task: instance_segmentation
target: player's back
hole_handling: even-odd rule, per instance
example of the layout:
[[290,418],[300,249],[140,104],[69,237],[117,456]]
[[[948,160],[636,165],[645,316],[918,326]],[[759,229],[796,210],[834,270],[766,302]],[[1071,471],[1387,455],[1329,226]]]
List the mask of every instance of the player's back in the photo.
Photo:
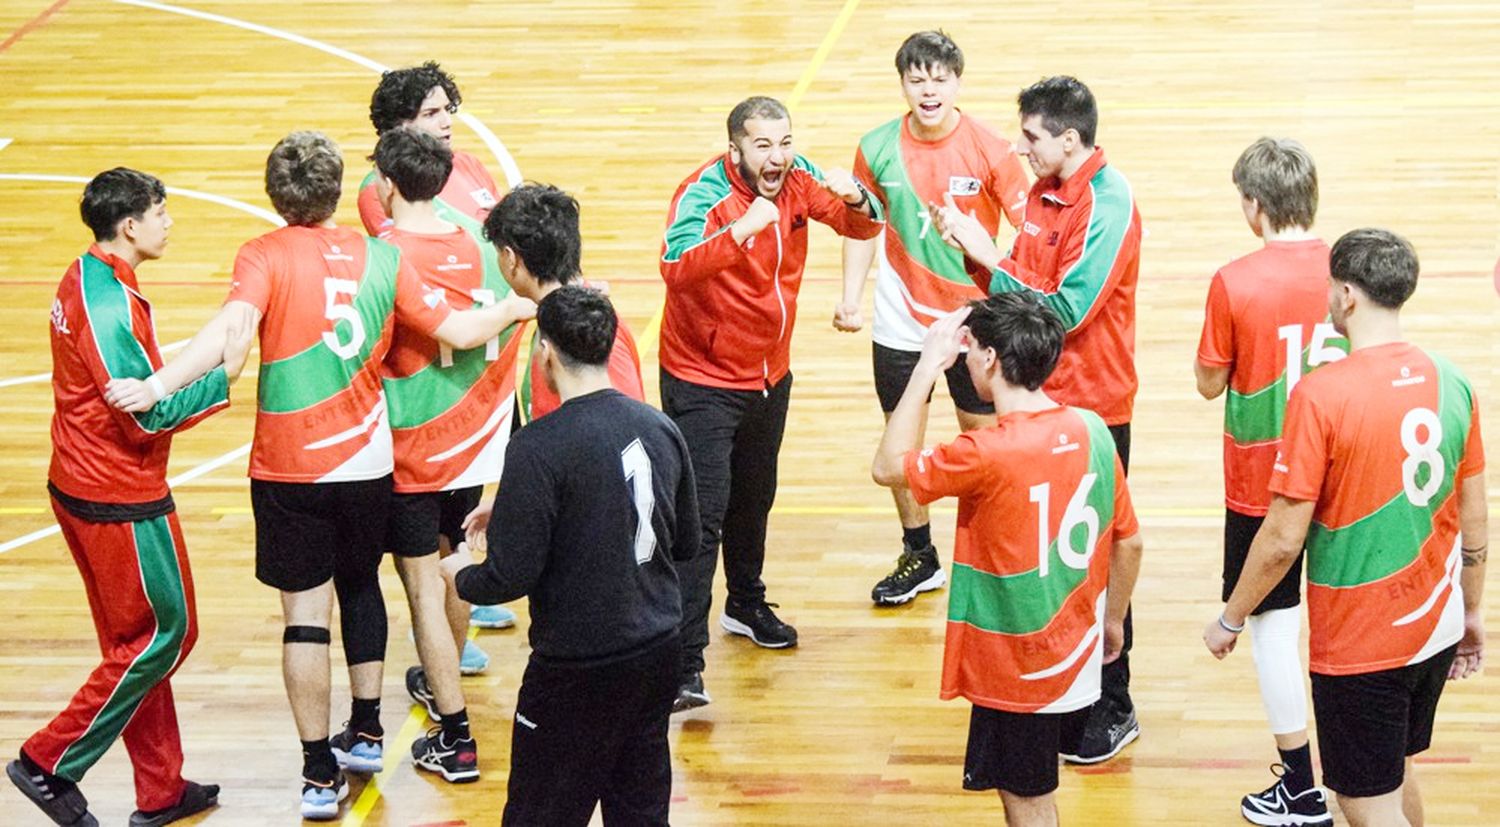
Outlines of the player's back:
[[391,472],[390,442],[378,369],[388,347],[400,256],[394,247],[346,228],[288,226],[247,242],[239,252],[229,299],[251,302],[263,312],[260,333],[261,358],[255,443],[251,459],[251,477],[290,483],[371,479]]
[[1458,589],[1458,483],[1483,465],[1475,396],[1467,379],[1448,362],[1404,341],[1360,349],[1303,379],[1288,404],[1288,423],[1271,490],[1290,498],[1316,501],[1306,543],[1312,670],[1335,675],[1371,671],[1419,661],[1457,640],[1462,630],[1462,599]]
[[697,548],[696,503],[686,447],[675,425],[663,414],[610,388],[570,399],[557,410],[517,432],[508,451],[505,482],[528,486],[524,514],[539,508],[548,520],[548,561],[539,581],[531,593],[532,641],[539,654],[578,660],[620,654],[674,632],[681,619],[681,599],[673,557],[680,559]]

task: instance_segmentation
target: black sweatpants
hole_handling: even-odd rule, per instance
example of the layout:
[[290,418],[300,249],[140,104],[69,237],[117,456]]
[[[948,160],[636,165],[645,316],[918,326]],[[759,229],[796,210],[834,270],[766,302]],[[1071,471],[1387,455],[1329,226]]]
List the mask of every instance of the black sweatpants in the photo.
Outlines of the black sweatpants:
[[[1129,710],[1132,706],[1129,691],[1130,674],[1129,655],[1133,642],[1133,631],[1132,612],[1128,607],[1124,623],[1123,651],[1117,660],[1103,667],[1101,682],[1101,700],[1109,700],[1119,711]],[[1130,423],[1125,423],[1108,427],[1115,442],[1118,454],[1128,477],[1131,440]]]
[[661,371],[662,410],[676,423],[686,441],[696,479],[701,525],[701,545],[698,555],[677,567],[683,596],[682,669],[685,674],[703,671],[703,651],[709,642],[709,618],[714,577],[721,540],[728,593],[732,600],[754,602],[764,600],[765,586],[762,579],[768,518],[776,494],[778,457],[785,427],[793,378],[790,373],[774,386],[763,391],[720,389],[681,380]]
[[675,633],[639,652],[600,664],[561,664],[530,659],[518,695],[512,735],[511,771],[502,824],[511,827],[585,827],[599,804],[605,825],[612,827],[668,827],[672,780],[668,729],[671,707],[678,691],[680,646]]

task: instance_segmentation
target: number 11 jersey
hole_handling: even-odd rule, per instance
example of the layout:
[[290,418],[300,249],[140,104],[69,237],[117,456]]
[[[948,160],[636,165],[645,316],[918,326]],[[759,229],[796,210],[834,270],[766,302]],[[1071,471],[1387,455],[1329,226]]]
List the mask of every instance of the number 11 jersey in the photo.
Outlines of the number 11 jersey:
[[1302,380],[1288,402],[1285,432],[1269,488],[1274,494],[1316,503],[1306,540],[1311,672],[1328,675],[1362,674],[1420,662],[1460,640],[1464,628],[1460,582],[1458,491],[1463,480],[1483,471],[1484,461],[1476,399],[1468,380],[1449,363],[1403,341],[1360,349]]

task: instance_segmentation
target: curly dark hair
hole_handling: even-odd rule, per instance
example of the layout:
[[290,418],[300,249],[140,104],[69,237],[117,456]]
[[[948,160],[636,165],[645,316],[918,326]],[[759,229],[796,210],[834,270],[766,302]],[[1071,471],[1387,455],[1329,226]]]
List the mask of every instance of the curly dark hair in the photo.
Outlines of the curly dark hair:
[[422,102],[434,87],[441,87],[449,99],[448,112],[455,112],[461,103],[461,95],[453,77],[442,70],[437,61],[428,61],[420,66],[391,70],[383,73],[380,81],[371,98],[369,117],[378,135],[415,118],[420,110]]

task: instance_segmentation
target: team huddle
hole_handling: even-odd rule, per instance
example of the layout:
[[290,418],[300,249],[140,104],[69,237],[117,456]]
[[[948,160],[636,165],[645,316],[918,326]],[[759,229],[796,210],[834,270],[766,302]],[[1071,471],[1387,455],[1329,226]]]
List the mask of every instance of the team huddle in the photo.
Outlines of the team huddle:
[[[283,610],[283,676],[302,752],[302,817],[337,819],[353,774],[381,772],[386,762],[380,705],[388,626],[378,569],[390,552],[407,595],[419,664],[406,669],[405,687],[434,723],[409,749],[414,765],[454,784],[479,778],[479,752],[460,678],[488,665],[467,629],[515,622],[503,603],[528,597],[531,653],[515,705],[504,824],[555,825],[668,823],[671,794],[669,717],[711,703],[704,661],[720,549],[727,591],[719,626],[764,648],[796,647],[799,636],[767,600],[766,541],[793,381],[790,348],[812,219],[843,236],[843,290],[831,323],[842,332],[862,331],[865,284],[874,268],[873,386],[886,420],[871,476],[891,489],[903,542],[893,570],[871,589],[875,605],[900,605],[947,586],[948,614],[940,694],[972,703],[962,788],[998,791],[1009,825],[1057,825],[1058,762],[1108,762],[1142,733],[1131,691],[1132,599],[1144,549],[1128,483],[1141,222],[1130,184],[1096,143],[1098,104],[1077,78],[1052,76],[1021,90],[1016,144],[957,107],[964,55],[943,32],[917,32],[894,59],[909,111],[861,138],[850,171],[823,170],[795,151],[788,109],[771,97],[748,97],[727,116],[728,149],[689,174],[670,201],[661,249],[660,411],[646,404],[637,344],[601,286],[583,280],[578,201],[557,187],[528,183],[503,192],[476,158],[450,146],[459,88],[435,63],[384,73],[370,104],[377,139],[357,201],[364,233],[335,223],[346,158],[324,134],[293,131],[269,153],[265,192],[286,225],[240,246],[226,302],[170,362],[163,361],[135,268],[163,255],[171,222],[161,181],[125,167],[101,173],[84,188],[80,211],[96,241],[65,273],[50,315],[55,405],[48,487],[54,512],[84,580],[104,658],[64,711],[24,744],[7,775],[57,825],[96,825],[77,783],[117,738],[125,740],[136,774],[136,825],[161,825],[216,807],[219,787],[187,780],[169,680],[198,638],[191,572],[165,471],[171,436],[221,411],[258,340],[257,410],[249,471],[257,579],[279,592]],[[1262,138],[1243,152],[1232,173],[1248,225],[1265,246],[1213,275],[1194,369],[1201,394],[1225,399],[1224,609],[1203,634],[1220,659],[1249,630],[1261,695],[1280,758],[1275,783],[1240,800],[1241,815],[1259,826],[1333,823],[1313,768],[1298,643],[1306,566],[1311,683],[1323,778],[1351,824],[1422,824],[1422,803],[1410,758],[1428,747],[1443,682],[1480,671],[1487,511],[1477,399],[1458,368],[1402,339],[1399,310],[1417,287],[1418,262],[1411,244],[1388,230],[1354,229],[1329,247],[1311,232],[1319,197],[1313,159],[1295,140]],[[330,625],[336,601],[351,692],[347,724],[331,733]],[[961,432],[951,443],[925,445],[927,415],[936,382],[946,382]],[[959,502],[950,572],[931,533],[927,504],[949,496]],[[1008,251],[996,244],[1004,220],[1015,232]]]

